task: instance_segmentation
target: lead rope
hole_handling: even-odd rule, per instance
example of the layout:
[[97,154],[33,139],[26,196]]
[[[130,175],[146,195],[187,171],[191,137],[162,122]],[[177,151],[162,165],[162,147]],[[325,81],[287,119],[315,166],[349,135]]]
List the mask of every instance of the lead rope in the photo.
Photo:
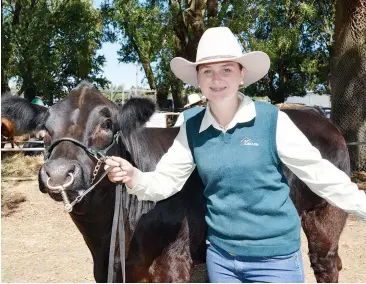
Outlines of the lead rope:
[[123,203],[122,184],[117,182],[116,188],[115,207],[112,227],[111,238],[110,250],[109,254],[108,275],[108,283],[112,283],[114,278],[115,273],[114,268],[114,262],[115,250],[117,231],[119,235],[119,240],[120,260],[121,264],[122,274],[123,283],[125,283],[125,244],[124,236],[125,236],[124,230]]
[[118,183],[118,184],[115,190],[120,192],[120,201],[121,205],[119,221],[119,241],[120,253],[120,257],[122,272],[122,277],[123,283],[126,283],[125,270],[125,237],[124,218],[124,213],[123,198],[123,194],[122,189],[126,190],[125,188],[125,184]]

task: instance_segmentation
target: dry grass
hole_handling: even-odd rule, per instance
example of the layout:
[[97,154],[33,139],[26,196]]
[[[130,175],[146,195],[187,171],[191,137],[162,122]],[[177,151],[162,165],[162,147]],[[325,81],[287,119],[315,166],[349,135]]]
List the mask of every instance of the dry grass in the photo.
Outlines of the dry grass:
[[17,178],[34,176],[38,174],[38,171],[44,162],[43,156],[41,155],[33,157],[31,156],[26,156],[22,153],[15,153],[17,154],[7,156],[2,159],[1,164],[1,176],[4,177],[17,177]]
[[[25,178],[28,179],[36,178],[38,171],[43,164],[44,160],[42,155],[36,156],[24,156],[24,153],[5,153],[8,155],[2,156],[1,165],[1,175],[2,179],[1,186],[1,216],[9,216],[15,212],[19,209],[19,205],[27,200],[23,194],[18,193],[11,190],[14,185],[21,180]],[[13,180],[10,182],[5,182],[3,181],[9,178]]]
[[19,205],[27,200],[26,197],[19,193],[15,192],[8,192],[4,193],[2,189],[1,196],[1,216],[9,216],[13,213],[17,211],[19,209]]

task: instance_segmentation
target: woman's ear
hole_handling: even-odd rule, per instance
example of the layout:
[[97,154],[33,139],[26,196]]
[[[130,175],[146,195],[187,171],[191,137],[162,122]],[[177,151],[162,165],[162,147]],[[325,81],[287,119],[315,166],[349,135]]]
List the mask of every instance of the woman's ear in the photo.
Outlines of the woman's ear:
[[240,78],[241,77],[240,85],[243,85],[244,84],[244,80],[246,69],[243,67],[241,70]]

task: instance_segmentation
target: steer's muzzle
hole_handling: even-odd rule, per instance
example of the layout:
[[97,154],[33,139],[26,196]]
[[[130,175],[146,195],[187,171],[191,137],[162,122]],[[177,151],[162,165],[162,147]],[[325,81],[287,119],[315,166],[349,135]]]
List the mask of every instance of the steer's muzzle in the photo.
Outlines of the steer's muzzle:
[[52,160],[48,160],[43,166],[40,170],[39,174],[40,188],[42,192],[48,192],[51,196],[53,198],[58,201],[61,201],[62,191],[67,192],[72,195],[77,195],[76,190],[80,185],[82,177],[82,171],[79,164],[77,162],[69,161],[62,158]]
[[76,165],[69,162],[64,159],[55,159],[57,160],[52,160],[45,163],[44,168],[45,172],[47,176],[47,184],[48,184],[52,187],[65,184],[69,182],[70,180],[70,174],[74,175],[75,171]]

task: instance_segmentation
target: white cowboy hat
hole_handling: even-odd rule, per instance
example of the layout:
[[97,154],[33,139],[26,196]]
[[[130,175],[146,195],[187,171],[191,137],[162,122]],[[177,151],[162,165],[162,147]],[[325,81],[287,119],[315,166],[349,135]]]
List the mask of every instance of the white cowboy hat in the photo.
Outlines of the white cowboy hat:
[[203,96],[202,95],[202,99],[199,94],[193,93],[195,94],[191,94],[187,96],[188,103],[183,107],[186,108],[194,104],[198,103],[202,101],[205,102],[206,98]]
[[228,27],[217,27],[207,29],[203,34],[199,42],[196,57],[196,62],[191,62],[181,57],[173,58],[170,64],[172,72],[185,83],[198,87],[196,66],[200,64],[228,61],[232,61],[240,63],[246,70],[244,77],[244,87],[248,86],[264,77],[268,72],[270,65],[270,59],[266,53],[259,51],[255,51],[243,54],[240,45],[234,35]]

